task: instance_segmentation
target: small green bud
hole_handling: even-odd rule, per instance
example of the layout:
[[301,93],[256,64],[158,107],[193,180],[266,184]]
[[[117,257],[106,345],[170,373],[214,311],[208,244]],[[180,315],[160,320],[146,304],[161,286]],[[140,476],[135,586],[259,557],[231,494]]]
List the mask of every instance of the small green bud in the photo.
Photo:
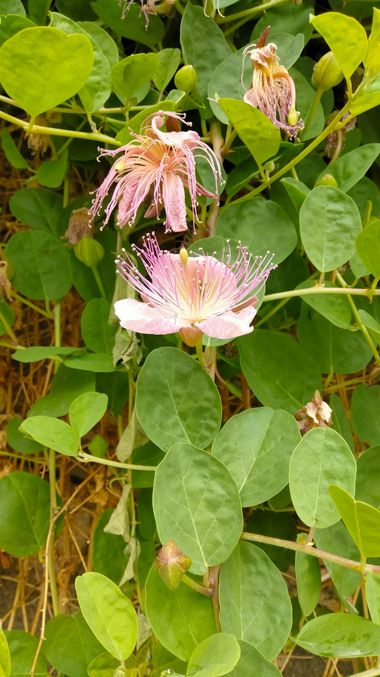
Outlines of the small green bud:
[[297,111],[296,111],[294,107],[290,108],[287,116],[287,120],[288,124],[293,126],[297,125],[299,117],[299,115]]
[[91,237],[88,236],[81,239],[74,247],[74,253],[77,259],[83,263],[90,268],[95,268],[104,257],[104,249],[102,245],[97,241]]
[[315,65],[311,81],[314,88],[326,91],[340,83],[344,77],[340,67],[333,53],[329,51],[321,57],[321,58]]
[[326,185],[336,187],[338,187],[338,184],[335,178],[332,174],[326,173],[325,173],[316,180],[315,185],[315,186]]
[[169,589],[174,590],[178,587],[184,575],[191,565],[191,559],[182,553],[176,544],[174,540],[169,540],[159,551],[155,561],[155,566],[160,576]]
[[180,68],[175,75],[174,80],[176,88],[183,91],[187,93],[191,92],[195,88],[197,81],[197,73],[192,65],[187,65]]

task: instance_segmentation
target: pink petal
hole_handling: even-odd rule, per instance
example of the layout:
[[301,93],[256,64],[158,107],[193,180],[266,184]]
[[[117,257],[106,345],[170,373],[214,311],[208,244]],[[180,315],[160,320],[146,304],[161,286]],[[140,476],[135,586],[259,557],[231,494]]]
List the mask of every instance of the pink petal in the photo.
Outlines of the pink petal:
[[122,327],[131,331],[150,334],[168,334],[177,332],[180,328],[175,321],[164,317],[160,309],[134,299],[125,299],[117,301],[114,305],[114,311],[119,320]]
[[218,316],[211,317],[201,322],[195,324],[201,331],[212,338],[223,339],[232,339],[252,332],[253,328],[250,324],[255,316],[257,310],[252,306],[244,308],[238,312],[228,311]]
[[162,197],[166,213],[166,229],[175,232],[187,231],[185,195],[184,186],[182,180],[177,174],[171,172],[165,174],[163,178],[162,189]]

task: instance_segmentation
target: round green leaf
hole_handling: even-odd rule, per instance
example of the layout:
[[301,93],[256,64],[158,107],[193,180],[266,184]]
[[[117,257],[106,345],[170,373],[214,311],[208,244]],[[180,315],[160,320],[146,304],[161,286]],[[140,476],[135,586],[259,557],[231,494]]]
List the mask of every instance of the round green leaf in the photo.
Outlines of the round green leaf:
[[[327,552],[358,561],[360,558],[360,554],[342,521],[339,522],[325,529],[316,529],[315,534],[315,541],[318,548]],[[347,568],[327,560],[324,563],[340,596],[345,599],[352,595],[357,589],[361,581],[361,576],[359,572]]]
[[54,300],[62,298],[69,290],[72,284],[72,276],[69,253],[58,239],[49,233],[41,230],[25,231],[16,233],[9,241],[5,249],[5,255],[15,272],[12,281],[17,290],[29,298],[43,300]]
[[367,602],[371,617],[371,618],[375,624],[380,625],[380,579],[379,575],[371,571],[369,571],[366,576],[365,585],[366,596]]
[[359,500],[369,504],[379,509],[380,507],[380,483],[378,478],[380,477],[380,446],[376,446],[368,449],[358,457],[358,462],[355,497]]
[[116,584],[101,574],[90,572],[76,578],[75,585],[81,611],[86,621],[97,639],[111,655],[120,660],[126,660],[134,649],[137,639],[138,625],[136,612],[130,600],[124,595]]
[[352,425],[355,433],[363,440],[372,446],[380,445],[380,429],[379,425],[380,415],[380,386],[373,386],[369,387],[364,385],[359,385],[354,391],[351,404],[352,408]]
[[13,215],[17,219],[24,224],[29,226],[34,229],[43,229],[61,235],[60,229],[60,218],[63,210],[62,197],[55,192],[44,188],[21,188],[14,192],[10,200],[10,208]]
[[258,329],[248,336],[240,338],[237,341],[242,369],[252,390],[263,405],[275,408],[281,408],[293,413],[307,403],[311,398],[315,390],[321,389],[321,376],[317,364],[309,355],[291,336],[273,331]]
[[[295,568],[297,588],[298,598],[301,609],[305,616],[309,616],[317,605],[320,597],[321,579],[320,565],[318,559],[298,551],[295,555]],[[298,542],[304,542],[304,535],[300,535],[297,539]]]
[[45,634],[45,641],[43,644],[43,652],[49,663],[59,672],[70,677],[86,677],[87,673],[87,668],[91,661],[102,652],[103,648],[94,636],[80,612],[70,615],[59,615],[52,618],[47,624]]
[[366,228],[359,233],[356,242],[356,246],[358,254],[368,270],[376,277],[380,277],[380,219],[373,220]]
[[93,50],[89,38],[84,35],[68,35],[55,28],[43,26],[28,28],[20,31],[2,45],[0,49],[0,82],[8,94],[28,113],[33,117],[47,111],[70,98],[79,91],[86,81],[93,63]]
[[363,557],[376,557],[380,556],[380,544],[379,540],[380,518],[380,510],[377,509],[361,501],[355,501],[351,495],[338,486],[331,486],[329,491],[351,536]]
[[189,660],[187,671],[188,676],[192,675],[202,677],[220,677],[229,673],[235,667],[239,660],[241,652],[239,644],[237,640],[233,635],[222,632],[212,635],[200,643],[194,650]]
[[154,567],[152,567],[146,581],[145,596],[145,609],[154,633],[162,645],[173,654],[183,660],[188,661],[195,648],[200,642],[216,632],[212,603],[211,599],[201,595],[182,583],[173,591],[167,587]]
[[79,434],[69,425],[65,422],[50,416],[39,415],[32,416],[24,420],[20,426],[20,431],[28,435],[41,444],[60,453],[70,456],[76,456],[80,446]]
[[[257,505],[269,499],[281,491],[288,482],[288,472],[290,457],[295,447],[300,440],[299,428],[293,416],[284,411],[263,407],[245,411],[230,418],[215,438],[212,449],[213,455],[221,461],[228,469],[238,486],[243,507]],[[277,452],[281,448],[281,455]]]
[[354,18],[338,12],[326,12],[311,18],[311,22],[316,29],[324,38],[337,60],[340,67],[346,78],[350,78],[352,74],[365,57],[367,52],[367,36],[364,27]]
[[224,208],[218,217],[216,231],[218,235],[242,242],[254,256],[259,255],[264,255],[269,251],[274,253],[274,263],[281,263],[294,249],[297,243],[297,235],[292,221],[283,209],[275,202],[257,197],[249,201]]
[[230,122],[236,130],[240,138],[248,149],[258,164],[262,164],[269,158],[275,155],[279,148],[281,137],[279,129],[258,109],[243,101],[226,98],[218,99],[218,103],[227,116]]
[[[343,329],[349,329],[351,325],[352,311],[348,300],[345,296],[336,294],[326,295],[320,294],[310,295],[306,295],[301,297],[305,303],[316,311],[334,325]],[[298,285],[297,289],[315,287],[315,282],[309,279]],[[333,286],[329,282],[324,286]]]
[[359,211],[354,201],[342,191],[332,186],[317,186],[306,197],[300,209],[300,231],[303,245],[308,256],[313,265],[321,272],[328,272],[340,267],[354,254],[356,237],[361,229],[361,219]]
[[213,439],[220,428],[221,412],[221,403],[218,391],[211,378],[193,358],[178,349],[162,347],[155,350],[149,354],[141,371],[137,382],[136,403],[136,411],[138,419],[144,431],[155,444],[166,451],[176,442],[185,442],[201,448],[207,447]]
[[192,559],[190,571],[197,574],[203,574],[209,566],[218,565],[228,558],[240,537],[243,524],[240,500],[236,484],[223,464],[209,454],[186,444],[178,444],[170,450],[156,470],[153,492],[153,506],[159,537],[162,543],[173,539],[184,554]]
[[329,428],[316,428],[309,431],[302,439],[294,451],[290,461],[289,476],[289,485],[293,503],[297,513],[304,523],[311,527],[325,528],[339,521],[339,514],[328,492],[329,485],[335,484],[344,488],[353,493],[355,488],[356,470],[356,461],[347,443],[336,431]]
[[[5,633],[11,655],[12,667],[11,677],[30,677],[32,667],[39,640],[34,636],[26,632],[19,630],[12,630]],[[46,677],[47,673],[47,663],[41,652],[36,663],[35,674],[36,677]],[[0,651],[0,656],[2,655],[2,651]],[[0,649],[1,647],[1,639],[0,641]],[[1,676],[1,667],[0,674]],[[1,657],[0,660],[1,665]]]
[[102,418],[107,410],[108,398],[104,393],[90,392],[82,394],[71,403],[69,410],[69,417],[70,423],[75,432],[81,437],[91,430]]
[[339,658],[350,658],[376,655],[380,654],[380,627],[368,620],[351,614],[335,613],[321,616],[307,623],[301,630],[297,638],[297,644],[307,651],[320,656]]
[[50,512],[49,484],[36,475],[24,472],[14,472],[0,479],[0,547],[13,556],[22,557],[38,553],[45,544],[49,526]]
[[19,429],[22,420],[16,417],[8,419],[6,427],[7,443],[15,451],[27,454],[35,454],[43,451],[43,446],[22,434],[22,433]]
[[242,639],[256,647],[265,658],[272,660],[279,652],[287,640],[292,625],[292,609],[286,585],[279,571],[262,549],[246,542],[241,542],[232,554],[228,561],[222,565],[220,576],[220,615],[222,631],[234,634],[238,639]]
[[324,174],[330,174],[337,180],[337,187],[346,192],[358,183],[376,160],[380,152],[380,144],[376,143],[368,143],[342,155],[336,160],[329,163],[325,171],[324,170],[318,178],[318,182]]
[[11,673],[11,658],[7,640],[3,631],[0,626],[0,677],[10,677]]
[[281,677],[281,674],[277,667],[263,657],[261,653],[257,649],[247,642],[240,640],[239,643],[241,651],[241,656],[236,666],[228,675],[228,677],[252,677],[253,674],[262,677]]

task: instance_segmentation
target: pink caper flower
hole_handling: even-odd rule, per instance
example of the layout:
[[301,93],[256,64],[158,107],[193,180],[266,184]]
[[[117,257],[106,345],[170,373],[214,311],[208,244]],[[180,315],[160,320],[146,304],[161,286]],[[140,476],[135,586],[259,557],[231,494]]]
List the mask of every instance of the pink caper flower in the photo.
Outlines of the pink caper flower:
[[141,260],[150,279],[145,278],[138,269],[133,259],[124,251],[116,261],[119,274],[140,293],[142,301],[129,298],[115,302],[115,311],[122,327],[129,330],[149,334],[168,334],[178,332],[184,342],[191,346],[196,345],[203,334],[219,339],[231,339],[254,331],[250,325],[256,313],[257,299],[255,295],[260,291],[275,265],[271,262],[274,256],[268,253],[263,257],[254,257],[239,243],[235,257],[229,243],[220,261],[213,256],[205,254],[190,255],[183,247],[178,255],[160,249],[154,232],[144,238],[142,247],[133,247],[135,253]]
[[298,132],[302,130],[304,126],[296,110],[296,92],[294,82],[286,68],[280,64],[277,54],[277,47],[275,43],[265,44],[270,28],[267,28],[259,38],[256,44],[250,45],[243,52],[244,57],[249,56],[252,62],[253,73],[251,86],[244,96],[244,101],[262,111],[276,126],[289,134],[290,138],[296,138]]
[[[197,196],[201,195],[217,199],[219,188],[222,178],[220,163],[213,151],[203,142],[196,131],[161,131],[162,125],[179,128],[179,123],[192,124],[185,121],[183,114],[160,111],[148,119],[144,135],[136,135],[131,142],[116,150],[100,150],[100,155],[119,157],[112,166],[107,176],[97,191],[90,211],[93,219],[112,188],[111,198],[105,210],[105,226],[110,219],[112,211],[117,207],[117,224],[120,228],[127,224],[132,225],[136,219],[138,209],[147,197],[150,201],[145,217],[158,217],[164,207],[166,214],[165,226],[167,231],[181,232],[187,229],[185,194],[185,187],[189,192],[194,226],[197,219]],[[215,182],[215,194],[209,191],[196,180],[196,161],[198,157],[206,160],[211,168]]]

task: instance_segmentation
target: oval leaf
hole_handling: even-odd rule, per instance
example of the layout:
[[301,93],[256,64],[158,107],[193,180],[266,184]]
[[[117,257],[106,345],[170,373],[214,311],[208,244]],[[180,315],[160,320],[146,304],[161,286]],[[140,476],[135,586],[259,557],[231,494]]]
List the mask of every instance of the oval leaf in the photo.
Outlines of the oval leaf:
[[24,472],[14,472],[0,479],[0,547],[13,556],[22,557],[38,553],[45,544],[49,526],[50,512],[49,484],[36,475]]
[[3,631],[0,626],[0,677],[10,677],[11,671],[11,658],[7,641]]
[[373,220],[366,228],[359,233],[356,242],[357,251],[361,259],[370,273],[376,277],[380,277],[380,220]]
[[69,418],[71,426],[80,437],[84,436],[90,430],[95,426],[97,422],[101,420],[107,410],[108,398],[104,393],[90,392],[82,394],[71,403],[69,410]]
[[376,655],[380,654],[380,627],[368,620],[351,614],[336,613],[325,615],[315,619],[306,624],[301,630],[296,641],[305,650],[320,656],[340,658],[350,658]]
[[214,677],[220,677],[229,673],[235,667],[239,660],[241,652],[239,644],[237,640],[233,635],[225,633],[218,633],[211,636],[200,643],[194,650],[189,661],[187,671],[187,675],[197,675],[205,677],[211,675]]
[[311,22],[315,28],[324,38],[337,60],[342,71],[347,79],[350,77],[357,67],[365,58],[367,51],[367,38],[366,31],[357,20],[352,17],[336,12],[325,12],[325,13],[312,17]]
[[136,644],[138,628],[137,615],[131,602],[121,591],[117,585],[100,573],[90,572],[76,578],[75,585],[81,611],[86,621],[97,639],[111,655],[120,660],[126,660],[132,652]]
[[380,510],[360,501],[356,501],[348,493],[338,486],[331,486],[329,491],[350,534],[361,554],[363,558],[380,556],[380,544],[379,540],[380,520]]
[[60,453],[70,456],[76,456],[80,446],[80,441],[77,432],[69,425],[65,422],[53,417],[40,415],[42,416],[32,416],[24,420],[20,426],[20,430],[24,433],[28,435],[41,444]]

